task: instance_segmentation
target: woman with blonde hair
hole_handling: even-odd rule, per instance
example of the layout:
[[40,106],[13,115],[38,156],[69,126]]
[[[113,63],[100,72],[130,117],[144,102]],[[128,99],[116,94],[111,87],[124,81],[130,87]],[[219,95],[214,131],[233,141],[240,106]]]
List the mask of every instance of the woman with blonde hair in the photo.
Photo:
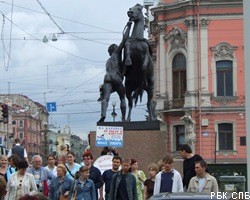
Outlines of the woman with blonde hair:
[[9,180],[11,174],[15,172],[15,169],[8,165],[8,160],[7,156],[3,155],[1,155],[0,158],[0,176],[3,176],[5,178],[6,182]]
[[90,200],[95,200],[97,199],[96,194],[95,186],[93,181],[90,179],[89,178],[89,168],[86,166],[82,166],[79,170],[75,175],[75,180],[73,185],[72,183],[71,189],[69,194],[70,198],[68,199],[70,199],[74,196],[75,196],[77,200],[79,199]]
[[57,177],[53,178],[50,185],[49,199],[52,200],[58,200],[68,199],[68,195],[73,181],[66,176],[67,170],[65,166],[66,165],[60,164],[58,165],[57,166]]

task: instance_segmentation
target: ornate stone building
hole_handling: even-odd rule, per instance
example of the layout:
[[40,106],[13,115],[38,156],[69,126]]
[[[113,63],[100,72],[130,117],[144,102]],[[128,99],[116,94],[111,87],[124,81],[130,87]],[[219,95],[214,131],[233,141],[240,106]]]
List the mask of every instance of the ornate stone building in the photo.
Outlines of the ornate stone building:
[[[212,1],[208,0],[161,0],[156,6],[150,9],[155,19],[150,23],[150,37],[156,59],[155,64],[155,98],[157,102],[158,115],[162,118],[166,126],[166,145],[167,151],[177,155],[179,145],[186,142],[191,142],[195,153],[199,153],[210,162],[246,162],[246,137],[245,104],[244,65],[243,17],[243,0],[233,0],[229,1],[221,0]],[[190,124],[186,123],[184,116],[188,116],[192,123],[192,133],[190,136]]]
[[48,121],[48,115],[49,115],[44,106],[37,102],[35,102],[23,95],[17,94],[1,94],[0,97],[1,102],[8,105],[8,123],[0,123],[0,132],[1,144],[8,149],[12,147],[14,139],[19,137],[22,142],[22,145],[26,148],[29,160],[33,155],[38,154],[44,156],[48,154],[48,138],[47,140],[48,133],[46,128]]

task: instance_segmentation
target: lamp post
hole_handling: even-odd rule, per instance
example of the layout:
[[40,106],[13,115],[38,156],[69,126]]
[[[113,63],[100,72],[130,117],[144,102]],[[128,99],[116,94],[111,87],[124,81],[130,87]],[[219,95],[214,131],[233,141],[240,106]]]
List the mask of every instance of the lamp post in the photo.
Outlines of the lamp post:
[[113,118],[113,122],[115,122],[115,118],[117,115],[115,111],[115,109],[116,103],[114,101],[112,104],[113,108],[113,112],[111,114]]

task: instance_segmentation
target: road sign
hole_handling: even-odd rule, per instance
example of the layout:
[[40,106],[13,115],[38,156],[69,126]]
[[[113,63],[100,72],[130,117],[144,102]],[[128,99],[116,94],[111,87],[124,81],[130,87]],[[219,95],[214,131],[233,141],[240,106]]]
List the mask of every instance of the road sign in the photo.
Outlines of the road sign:
[[107,126],[97,126],[96,137],[96,146],[101,147],[106,147],[104,146],[113,147],[123,147],[123,127]]
[[50,112],[56,112],[57,110],[56,106],[56,102],[48,102],[47,105],[47,111]]

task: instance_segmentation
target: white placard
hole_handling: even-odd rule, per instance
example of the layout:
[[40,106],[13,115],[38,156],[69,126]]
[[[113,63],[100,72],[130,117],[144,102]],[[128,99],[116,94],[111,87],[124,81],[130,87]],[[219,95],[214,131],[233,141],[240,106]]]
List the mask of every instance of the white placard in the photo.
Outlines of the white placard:
[[109,126],[97,126],[96,137],[96,146],[101,147],[123,147],[123,127]]

